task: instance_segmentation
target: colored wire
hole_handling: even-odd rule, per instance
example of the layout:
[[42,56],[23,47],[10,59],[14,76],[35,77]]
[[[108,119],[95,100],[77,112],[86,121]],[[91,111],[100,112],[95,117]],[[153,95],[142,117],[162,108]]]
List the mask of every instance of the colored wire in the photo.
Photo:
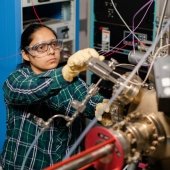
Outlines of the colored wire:
[[148,4],[148,7],[146,11],[145,12],[145,13],[140,21],[136,27],[139,27],[140,23],[141,24],[149,10],[153,2],[153,0],[151,0],[145,4],[137,11],[133,17],[132,28],[133,33],[132,36],[133,50],[135,53],[135,48],[134,41],[135,43],[134,38],[134,32],[136,29],[134,27],[134,22],[135,18],[141,10],[143,10]]
[[38,15],[35,8],[33,1],[34,0],[31,0],[32,6],[34,13],[38,20],[40,24],[42,24],[41,20]]
[[[114,48],[116,48],[127,38],[132,34],[133,34],[135,38],[140,42],[140,41],[137,36],[136,38],[136,35],[134,35],[134,31],[138,28],[140,24],[139,24],[134,28],[133,32],[131,29],[130,32],[126,37],[125,37],[114,47],[109,51],[116,49]],[[119,15],[121,19],[123,19],[120,14],[116,8],[112,0],[111,1],[116,12],[118,12],[117,14]],[[100,54],[105,55],[105,52],[99,51]],[[152,3],[150,1],[146,4],[148,5],[148,3]],[[141,23],[144,18],[141,18],[143,19],[140,21]],[[138,12],[139,11],[135,12],[138,13]],[[124,22],[124,20],[121,21]],[[146,16],[146,11],[145,14]]]
[[67,153],[63,159],[63,160],[71,156],[76,149],[80,144],[83,139],[92,127],[97,123],[97,119],[95,117],[88,125],[78,138],[71,148],[70,149],[68,153]]
[[44,131],[46,129],[44,128],[42,129],[41,130],[35,138],[31,145],[30,146],[24,158],[21,168],[21,170],[24,170],[25,164],[28,157],[32,149],[40,136]]

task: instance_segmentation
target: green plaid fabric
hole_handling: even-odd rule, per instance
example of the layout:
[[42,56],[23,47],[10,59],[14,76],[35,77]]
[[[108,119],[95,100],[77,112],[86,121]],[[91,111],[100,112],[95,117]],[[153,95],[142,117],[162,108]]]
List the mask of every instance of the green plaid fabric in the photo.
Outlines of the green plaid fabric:
[[[48,71],[39,75],[35,75],[29,67],[25,67],[17,70],[8,77],[3,87],[6,105],[7,107],[7,136],[1,156],[1,162],[4,170],[20,170],[25,156],[30,146],[36,137],[41,132],[42,127],[37,124],[35,118],[43,118],[45,121],[54,115],[61,114],[70,116],[76,111],[71,106],[71,100],[77,100],[82,101],[87,93],[87,87],[84,81],[79,78],[77,78],[71,83],[66,82],[63,78],[61,72],[61,68]],[[56,118],[37,140],[30,153],[25,164],[24,170],[39,170],[54,164],[55,163],[62,160],[83,129],[82,123],[83,119],[83,116],[79,116],[74,122],[72,126],[68,127],[66,125],[66,121],[62,118]],[[104,97],[97,95],[90,99],[83,114],[84,115],[89,118],[94,117],[94,110],[97,103],[102,101]]]

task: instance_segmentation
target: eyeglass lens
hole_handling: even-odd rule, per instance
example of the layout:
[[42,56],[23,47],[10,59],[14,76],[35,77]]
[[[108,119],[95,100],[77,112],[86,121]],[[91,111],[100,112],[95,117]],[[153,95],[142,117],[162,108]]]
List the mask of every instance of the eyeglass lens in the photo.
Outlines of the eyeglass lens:
[[49,49],[49,45],[53,50],[60,49],[62,45],[60,41],[56,40],[54,41],[49,42],[51,43],[43,43],[36,45],[32,47],[32,50],[39,52],[45,52]]

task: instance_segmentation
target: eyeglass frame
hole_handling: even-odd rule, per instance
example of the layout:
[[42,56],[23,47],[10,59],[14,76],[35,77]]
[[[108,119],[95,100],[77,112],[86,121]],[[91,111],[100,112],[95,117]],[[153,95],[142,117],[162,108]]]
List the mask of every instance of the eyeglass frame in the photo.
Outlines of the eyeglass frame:
[[[42,54],[46,53],[49,49],[49,45],[51,49],[52,48],[54,50],[60,50],[61,51],[63,47],[63,40],[61,39],[55,39],[51,40],[51,41],[47,43],[48,42],[44,42],[38,43],[32,46],[27,46],[26,45],[25,50],[32,55],[35,55],[30,52],[32,51],[37,52],[37,54]],[[38,47],[38,46],[42,45],[43,44],[47,45],[47,49],[44,51],[37,51],[36,47],[37,49]],[[58,48],[56,47],[57,48],[52,47],[52,43],[55,42],[60,42],[61,46],[60,44]]]

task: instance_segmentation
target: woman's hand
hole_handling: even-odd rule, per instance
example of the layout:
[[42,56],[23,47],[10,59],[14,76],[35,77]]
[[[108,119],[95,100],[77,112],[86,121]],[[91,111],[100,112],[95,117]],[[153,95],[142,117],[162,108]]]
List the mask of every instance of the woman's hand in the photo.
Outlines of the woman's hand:
[[70,56],[68,60],[66,65],[63,67],[62,72],[63,76],[65,80],[71,82],[75,76],[76,76],[81,72],[86,70],[87,68],[87,62],[90,58],[94,57],[99,59],[100,60],[104,60],[104,56],[99,55],[99,54],[95,49],[89,48],[85,48],[87,49],[80,50],[72,55],[73,56]]

